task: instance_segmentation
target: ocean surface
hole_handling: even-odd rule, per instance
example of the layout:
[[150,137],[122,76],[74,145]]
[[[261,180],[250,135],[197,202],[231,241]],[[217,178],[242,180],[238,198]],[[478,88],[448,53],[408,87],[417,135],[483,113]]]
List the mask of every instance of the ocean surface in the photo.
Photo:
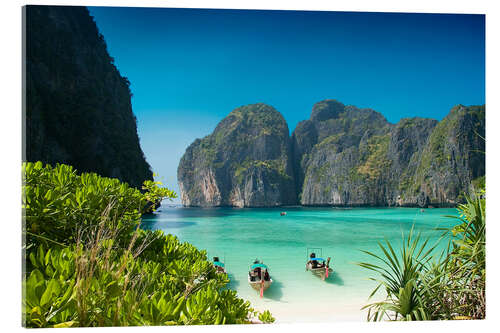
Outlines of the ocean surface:
[[[143,219],[142,227],[146,229],[160,229],[207,251],[209,257],[218,256],[225,264],[230,280],[229,288],[236,290],[239,296],[250,301],[254,308],[260,310],[269,309],[278,322],[366,321],[366,310],[360,311],[363,306],[372,302],[368,297],[377,284],[368,277],[377,277],[375,273],[356,265],[357,262],[377,262],[361,250],[380,252],[377,243],[388,239],[397,249],[401,246],[403,233],[407,234],[414,225],[415,232],[420,232],[422,238],[430,238],[430,244],[437,243],[442,233],[434,228],[453,226],[457,221],[445,215],[457,215],[456,209],[385,208],[357,208],[349,209],[327,208],[302,208],[250,209],[216,208],[205,209],[161,206],[156,213]],[[247,277],[250,264],[257,257],[268,266],[273,283],[262,298],[248,285]],[[313,252],[324,258],[331,257],[330,267],[335,271],[324,281],[305,269],[308,253]],[[447,241],[441,239],[437,249],[444,249]],[[383,297],[385,293],[379,292],[374,299]],[[281,211],[287,212],[286,216],[280,216]]]

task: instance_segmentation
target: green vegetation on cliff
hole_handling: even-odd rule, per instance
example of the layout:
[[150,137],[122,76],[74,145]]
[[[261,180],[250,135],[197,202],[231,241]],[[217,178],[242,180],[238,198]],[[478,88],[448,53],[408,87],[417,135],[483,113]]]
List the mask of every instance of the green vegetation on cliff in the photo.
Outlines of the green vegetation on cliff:
[[369,180],[374,180],[379,178],[383,173],[387,173],[391,164],[391,160],[389,160],[387,156],[390,139],[390,137],[387,133],[386,135],[377,136],[373,136],[368,140],[366,144],[360,147],[362,156],[357,171],[360,174],[367,176]]
[[[256,104],[252,104],[239,107],[234,110],[228,115],[229,119],[234,115],[239,121],[232,121],[233,126],[254,127],[257,129],[254,133],[255,136],[276,134],[277,135],[281,135],[284,131],[289,129],[282,115],[274,109],[263,103],[258,103]],[[229,131],[233,130],[233,128],[221,128],[222,133]]]
[[25,269],[23,273],[23,324],[27,327],[120,326],[157,325],[226,324],[247,323],[257,315],[264,322],[274,321],[269,312],[259,314],[251,308],[249,303],[237,297],[235,291],[222,289],[228,282],[227,275],[216,273],[213,265],[207,260],[206,253],[187,243],[182,243],[175,237],[161,232],[140,229],[141,214],[152,208],[151,204],[162,198],[171,198],[176,195],[167,189],[158,187],[158,183],[145,181],[142,192],[116,180],[86,173],[79,174],[69,165],[59,165],[53,167],[38,162],[23,164],[23,204],[25,223],[23,227]]

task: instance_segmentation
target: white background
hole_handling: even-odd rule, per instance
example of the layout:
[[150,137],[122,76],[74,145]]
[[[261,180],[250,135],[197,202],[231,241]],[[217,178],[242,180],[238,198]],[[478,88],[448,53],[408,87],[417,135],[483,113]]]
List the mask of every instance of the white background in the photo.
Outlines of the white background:
[[61,5],[170,7],[205,8],[289,9],[302,10],[415,12],[432,13],[471,13],[486,14],[486,101],[487,211],[487,319],[482,321],[387,323],[351,323],[276,325],[256,325],[185,327],[115,328],[94,329],[94,331],[118,332],[125,329],[129,332],[158,332],[166,330],[170,332],[245,332],[256,331],[301,332],[312,330],[319,332],[351,332],[360,330],[387,332],[405,331],[412,332],[447,330],[458,332],[475,330],[490,331],[500,324],[499,315],[499,247],[497,239],[500,235],[498,221],[500,207],[496,207],[500,197],[499,189],[498,160],[500,126],[499,111],[499,44],[500,16],[498,1],[477,0],[461,1],[416,0],[412,1],[368,0],[331,1],[307,0],[298,1],[258,0],[251,1],[207,0],[174,1],[130,0],[115,0],[37,1],[3,0],[1,4],[0,75],[0,126],[1,160],[0,185],[1,189],[0,214],[1,233],[0,244],[0,330],[7,332],[21,330],[21,174],[21,76],[21,26],[21,6],[28,4]]

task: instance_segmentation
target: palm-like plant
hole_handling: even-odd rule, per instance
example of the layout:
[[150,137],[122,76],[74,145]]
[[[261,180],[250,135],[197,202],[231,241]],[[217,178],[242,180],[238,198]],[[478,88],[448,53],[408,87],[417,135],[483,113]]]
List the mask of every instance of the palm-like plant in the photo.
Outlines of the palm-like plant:
[[424,320],[447,319],[480,319],[485,317],[485,194],[483,190],[472,197],[466,197],[467,203],[458,206],[459,216],[448,216],[459,220],[459,224],[449,229],[440,229],[446,231],[438,242],[444,237],[452,235],[447,247],[439,257],[433,252],[437,244],[427,249],[428,240],[421,242],[420,235],[413,236],[413,227],[404,241],[398,256],[387,239],[384,244],[378,243],[383,255],[362,251],[376,259],[382,264],[358,263],[358,265],[379,273],[380,278],[370,278],[380,283],[371,294],[370,299],[381,287],[385,287],[387,294],[385,300],[366,305],[363,309],[368,308],[368,320],[378,321],[385,318],[391,320]]
[[458,219],[460,223],[445,231],[452,234],[453,238],[450,242],[448,254],[445,260],[440,263],[440,271],[425,277],[426,290],[433,295],[433,302],[428,306],[434,309],[437,319],[451,319],[458,318],[479,319],[485,316],[485,194],[482,190],[472,197],[466,197],[466,203],[458,206],[459,216],[450,216],[451,218]]
[[459,217],[453,217],[462,222],[451,229],[454,236],[458,236],[458,240],[454,240],[454,248],[452,252],[453,258],[469,266],[473,266],[468,275],[482,275],[485,267],[485,206],[484,189],[473,197],[466,197],[467,203],[458,206],[459,213]]
[[428,239],[422,242],[420,234],[414,235],[413,226],[407,237],[403,237],[403,243],[399,255],[397,255],[389,241],[385,239],[385,245],[378,243],[383,255],[378,255],[372,252],[364,251],[363,252],[377,259],[381,264],[377,265],[364,262],[357,265],[379,273],[380,278],[369,278],[380,283],[377,286],[370,295],[371,299],[381,287],[385,287],[387,295],[385,300],[366,305],[363,309],[369,308],[367,319],[375,321],[384,319],[395,320],[424,320],[428,319],[428,314],[424,306],[425,302],[422,298],[426,295],[421,291],[422,282],[421,277],[422,272],[426,270],[429,261],[432,257],[431,254],[436,245],[428,247]]

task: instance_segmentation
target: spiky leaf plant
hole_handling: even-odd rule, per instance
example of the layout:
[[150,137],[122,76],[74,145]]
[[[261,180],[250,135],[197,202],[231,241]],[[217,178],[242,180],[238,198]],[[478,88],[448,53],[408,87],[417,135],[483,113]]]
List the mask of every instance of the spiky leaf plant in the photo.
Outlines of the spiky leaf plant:
[[370,321],[376,321],[385,319],[392,320],[424,320],[428,319],[428,314],[424,306],[423,295],[421,289],[422,283],[421,278],[421,274],[426,268],[430,259],[435,246],[428,246],[429,239],[422,241],[420,234],[414,235],[413,226],[406,238],[403,234],[403,243],[398,254],[396,252],[390,242],[386,239],[384,244],[380,242],[378,244],[383,255],[379,255],[373,252],[363,250],[363,252],[376,259],[379,263],[378,265],[366,262],[358,263],[358,265],[378,273],[379,277],[370,279],[379,283],[370,295],[370,299],[383,287],[386,292],[386,297],[384,300],[366,305],[363,309],[368,309],[368,314],[367,319]]

